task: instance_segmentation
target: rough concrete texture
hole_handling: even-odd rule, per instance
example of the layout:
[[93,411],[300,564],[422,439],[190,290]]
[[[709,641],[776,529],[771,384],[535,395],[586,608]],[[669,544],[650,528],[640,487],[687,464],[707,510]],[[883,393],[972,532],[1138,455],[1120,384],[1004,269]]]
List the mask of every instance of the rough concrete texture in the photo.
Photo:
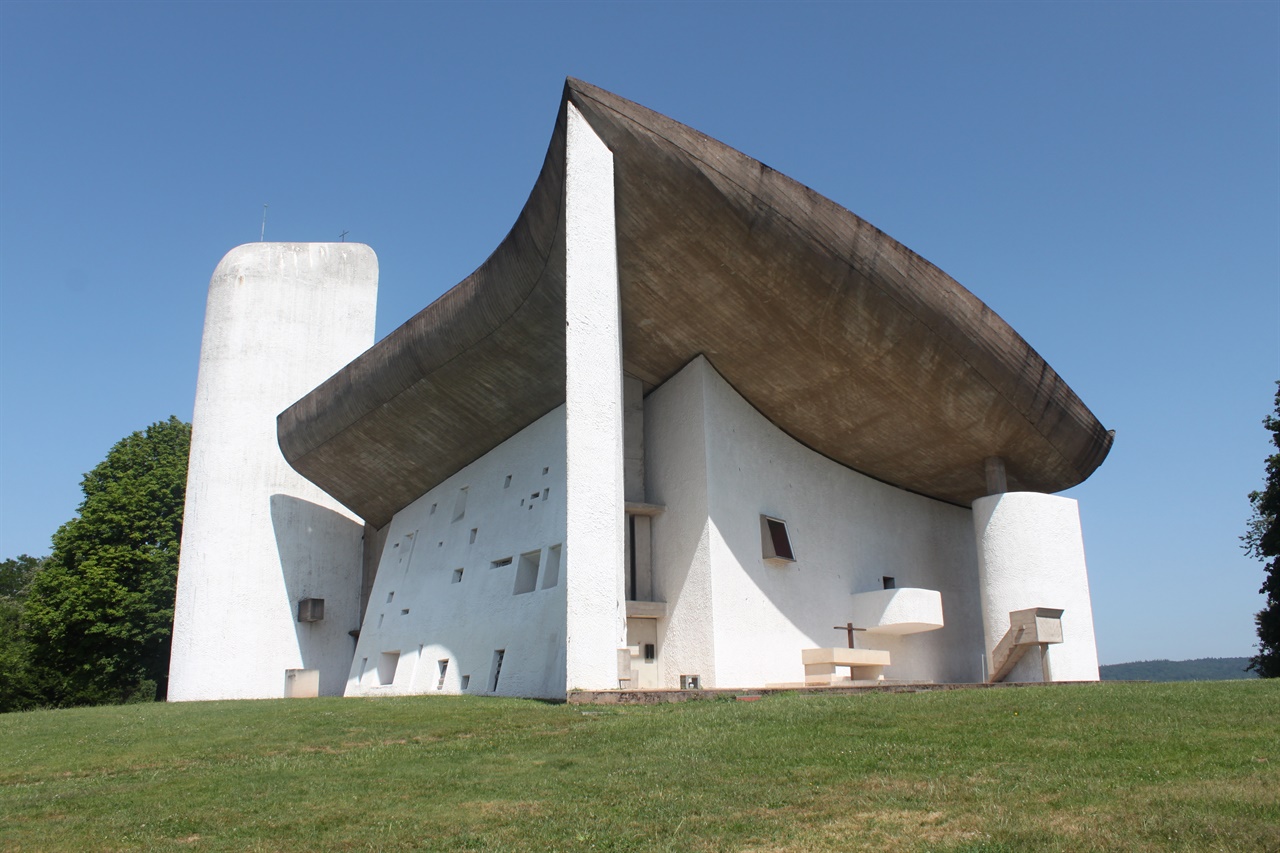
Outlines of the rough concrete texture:
[[[1100,678],[1084,550],[1077,503],[1073,499],[1034,493],[1008,493],[985,497],[973,502],[973,525],[977,542],[983,630],[988,657],[1009,628],[1009,612],[1035,607],[1062,608],[1063,643],[1047,647],[1048,667],[1052,681],[1092,681]],[[1043,678],[1039,653],[1028,653],[1007,678],[1014,681],[1037,681]]]
[[618,685],[617,649],[626,645],[624,570],[624,436],[620,322],[615,231],[613,156],[574,107],[569,103],[565,187],[566,376],[567,488],[566,586],[567,608],[567,684],[570,689],[602,689]]
[[[362,525],[355,515],[291,468],[281,454],[276,437],[276,415],[373,344],[378,261],[370,248],[361,244],[299,244],[253,243],[231,250],[218,266],[210,283],[197,386],[168,693],[170,700],[280,697],[286,693],[286,670],[319,670],[319,693],[341,695],[353,648],[348,632],[358,626]],[[304,598],[325,599],[325,619],[309,623],[296,622],[297,601]]]
[[580,115],[612,155],[623,371],[654,389],[702,354],[753,407],[798,442],[837,462],[893,485],[965,507],[987,492],[986,459],[1001,457],[1011,489],[1055,492],[1081,482],[1105,459],[1113,438],[1035,350],[975,296],[936,267],[852,213],[760,163],[686,126],[581,81],[569,80],[543,168],[509,236],[471,276],[281,416],[281,442],[291,463],[378,528],[423,492],[564,401],[565,140],[570,115]]

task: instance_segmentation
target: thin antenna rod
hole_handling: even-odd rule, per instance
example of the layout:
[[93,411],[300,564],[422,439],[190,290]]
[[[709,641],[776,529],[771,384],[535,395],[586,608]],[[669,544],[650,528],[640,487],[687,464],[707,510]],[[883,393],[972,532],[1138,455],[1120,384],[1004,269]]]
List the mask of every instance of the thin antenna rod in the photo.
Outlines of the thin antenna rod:
[[267,213],[268,204],[263,204],[263,212],[262,225],[260,235],[260,241],[265,241],[265,228]]

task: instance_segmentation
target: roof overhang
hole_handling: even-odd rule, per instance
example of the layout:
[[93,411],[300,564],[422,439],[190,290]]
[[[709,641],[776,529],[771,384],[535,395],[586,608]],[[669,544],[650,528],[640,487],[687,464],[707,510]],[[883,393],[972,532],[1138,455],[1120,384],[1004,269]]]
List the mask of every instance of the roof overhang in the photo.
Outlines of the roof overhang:
[[764,416],[799,442],[844,465],[904,489],[962,506],[987,493],[984,459],[1002,457],[1011,490],[1055,492],[1084,481],[1106,458],[1113,437],[1043,359],[989,307],[936,267],[847,210],[757,161],[673,120],[593,86],[569,79],[548,152],[528,201],[507,237],[475,272],[278,417],[279,442],[289,464],[376,527],[437,484],[565,401],[564,183],[567,103],[573,103],[613,153],[624,371],[655,388],[701,353]]

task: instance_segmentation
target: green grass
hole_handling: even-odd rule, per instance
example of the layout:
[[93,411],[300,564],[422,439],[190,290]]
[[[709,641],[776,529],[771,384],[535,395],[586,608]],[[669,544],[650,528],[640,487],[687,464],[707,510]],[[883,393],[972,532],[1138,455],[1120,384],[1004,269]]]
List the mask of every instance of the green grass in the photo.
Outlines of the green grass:
[[0,715],[0,848],[18,850],[795,850],[1280,850],[1280,682],[1240,681],[1167,684],[1117,684],[855,696],[774,695],[754,702],[700,701],[677,705],[596,707],[468,697],[273,701],[145,705]]

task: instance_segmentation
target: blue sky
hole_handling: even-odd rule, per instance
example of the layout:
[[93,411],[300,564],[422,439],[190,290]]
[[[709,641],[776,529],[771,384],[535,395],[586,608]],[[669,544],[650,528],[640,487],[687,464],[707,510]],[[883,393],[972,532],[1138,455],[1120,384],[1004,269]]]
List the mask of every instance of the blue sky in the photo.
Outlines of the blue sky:
[[997,311],[1039,351],[1118,437],[1109,460],[1071,496],[1080,499],[1101,661],[1252,654],[1262,564],[1246,559],[1238,544],[1269,446],[1262,426],[1280,376],[1280,3],[473,3],[3,3],[0,11],[0,557],[47,553],[52,532],[75,513],[81,478],[119,438],[171,414],[190,419],[206,290],[214,266],[231,247],[258,239],[265,203],[267,240],[368,242],[380,259],[379,337],[386,334],[478,266],[514,221],[544,156],[565,76],[579,77],[657,110],[738,148],[851,209],[947,271]]

